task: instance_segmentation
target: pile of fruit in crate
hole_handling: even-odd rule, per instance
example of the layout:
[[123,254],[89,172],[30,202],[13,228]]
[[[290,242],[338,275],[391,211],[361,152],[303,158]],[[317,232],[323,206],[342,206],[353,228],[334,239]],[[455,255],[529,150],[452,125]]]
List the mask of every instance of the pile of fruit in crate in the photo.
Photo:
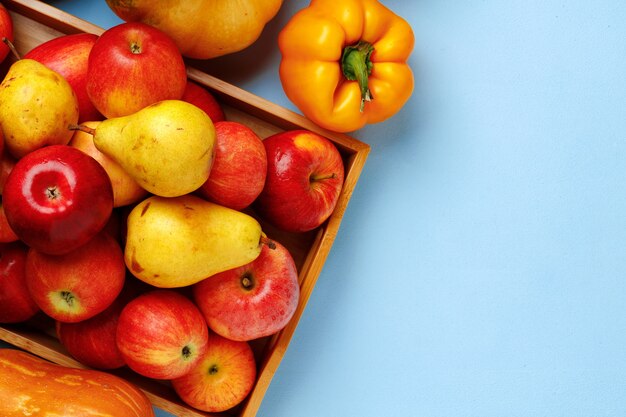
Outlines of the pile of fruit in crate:
[[[0,318],[0,323],[20,323],[42,314],[54,321],[57,338],[74,358],[97,371],[126,367],[143,376],[168,381],[182,400],[191,406],[209,412],[228,410],[242,402],[254,385],[257,369],[250,341],[275,334],[286,326],[299,305],[298,271],[288,248],[264,230],[262,223],[289,233],[304,233],[320,227],[334,211],[344,182],[344,159],[332,141],[309,130],[289,130],[261,138],[246,124],[228,120],[218,100],[206,88],[188,79],[184,57],[210,58],[247,47],[257,38],[265,23],[278,12],[281,1],[268,2],[254,29],[229,49],[202,42],[182,48],[189,35],[171,28],[194,28],[187,22],[156,28],[149,14],[137,13],[147,21],[139,22],[122,2],[107,2],[126,21],[97,35],[85,33],[58,36],[21,55],[14,47],[11,15],[0,7],[1,59],[12,61],[0,85]],[[343,60],[331,64],[338,74],[349,72],[338,95],[319,80],[311,85],[318,97],[303,96],[302,78],[325,73],[313,56],[295,60],[295,48],[304,48],[302,31],[320,31],[305,15],[314,8],[327,8],[329,22],[333,14],[326,1],[314,1],[287,25],[278,44],[284,55],[280,75],[286,93],[307,116],[324,128],[347,131],[392,117],[412,93],[413,79],[406,62],[414,41],[408,24],[377,2],[365,2],[404,44],[391,48],[379,39],[380,51],[368,41],[349,48]],[[87,378],[22,357],[4,358],[3,364],[16,369],[31,368],[57,381],[61,374],[86,382]],[[18,395],[0,406],[2,412],[28,406],[28,401]],[[6,389],[23,389],[15,380],[0,378]],[[333,103],[320,97],[327,92],[339,102]],[[53,407],[52,395],[42,401]],[[113,412],[132,415],[121,407]],[[133,392],[131,385],[119,389]]]

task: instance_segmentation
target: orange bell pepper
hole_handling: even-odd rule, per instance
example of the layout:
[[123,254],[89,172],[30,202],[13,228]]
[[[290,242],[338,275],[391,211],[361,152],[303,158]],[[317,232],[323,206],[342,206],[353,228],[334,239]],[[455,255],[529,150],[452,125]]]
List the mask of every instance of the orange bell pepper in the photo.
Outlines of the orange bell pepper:
[[312,0],[309,6],[297,12],[280,32],[278,42],[282,57],[279,69],[280,79],[286,95],[305,116],[320,126],[333,131],[346,132],[357,130],[367,124],[382,122],[397,113],[411,96],[414,86],[413,74],[407,61],[414,47],[414,33],[407,22],[376,0]]

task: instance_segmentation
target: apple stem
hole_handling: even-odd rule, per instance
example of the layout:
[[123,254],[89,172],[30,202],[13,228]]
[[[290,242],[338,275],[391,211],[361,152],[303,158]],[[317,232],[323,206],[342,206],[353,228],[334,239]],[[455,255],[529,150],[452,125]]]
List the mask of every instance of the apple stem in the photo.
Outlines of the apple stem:
[[2,37],[2,42],[4,42],[10,50],[17,60],[21,60],[21,57],[18,52],[13,43],[6,37]]
[[336,172],[335,174],[334,171],[332,174],[322,175],[319,176],[311,175],[310,178],[311,181],[319,181],[328,179],[332,179],[337,178]]
[[61,293],[61,297],[70,307],[72,306],[74,301],[74,297],[71,292],[67,291],[62,291]]
[[270,239],[265,236],[261,236],[260,240],[260,244],[265,244],[267,245],[269,249],[276,249],[276,245],[274,241]]
[[68,124],[68,129],[74,131],[80,131],[93,135],[95,135],[96,129],[80,124],[70,124],[69,126]]
[[60,194],[59,189],[58,191],[57,187],[51,186],[46,189],[46,197],[51,200],[53,200],[59,198]]
[[249,290],[253,288],[254,284],[253,278],[250,274],[249,272],[243,275],[241,279],[241,284],[244,289]]
[[189,358],[190,357],[192,352],[191,353],[191,348],[188,346],[184,346],[182,350],[182,354],[185,359]]

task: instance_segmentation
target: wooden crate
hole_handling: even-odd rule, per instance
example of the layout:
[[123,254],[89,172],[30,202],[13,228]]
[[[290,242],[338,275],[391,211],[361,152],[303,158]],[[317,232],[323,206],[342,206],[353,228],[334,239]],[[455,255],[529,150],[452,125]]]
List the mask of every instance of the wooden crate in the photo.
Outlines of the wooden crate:
[[[210,414],[198,411],[182,403],[166,381],[157,381],[142,377],[126,368],[111,371],[133,382],[146,393],[154,405],[177,416],[228,416],[251,417],[255,415],[273,376],[285,352],[327,257],[339,228],[345,210],[369,152],[369,146],[347,135],[330,132],[320,128],[304,117],[209,75],[188,65],[188,76],[211,91],[223,105],[227,119],[241,122],[250,127],[262,138],[281,131],[295,129],[307,129],[321,134],[334,142],[342,154],[346,170],[345,181],[339,201],[329,220],[316,230],[305,233],[287,233],[274,229],[270,225],[263,223],[263,227],[267,234],[283,244],[290,250],[297,264],[301,288],[300,303],[292,320],[284,329],[275,335],[251,342],[257,358],[258,376],[254,389],[242,404],[229,412],[218,414]],[[103,29],[42,2],[33,0],[2,1],[11,14],[14,22],[15,44],[18,51],[24,54],[40,43],[63,34],[87,32],[101,34]],[[5,325],[0,328],[0,339],[59,364],[75,367],[85,367],[67,354],[55,335],[52,321],[40,315],[34,319],[18,325]],[[2,71],[6,71],[10,58],[3,65]]]

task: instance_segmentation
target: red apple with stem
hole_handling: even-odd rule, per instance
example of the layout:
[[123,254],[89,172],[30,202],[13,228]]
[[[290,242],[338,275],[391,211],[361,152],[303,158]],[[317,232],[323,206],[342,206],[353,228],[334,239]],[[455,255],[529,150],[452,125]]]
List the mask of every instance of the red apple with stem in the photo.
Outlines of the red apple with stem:
[[273,334],[285,327],[294,314],[298,305],[299,293],[298,273],[292,256],[284,246],[274,240],[275,249],[264,245],[259,256],[249,264],[213,275],[194,285],[193,292],[195,302],[203,313],[210,328],[222,336],[233,340],[248,341]]
[[185,90],[181,99],[196,106],[204,111],[211,119],[213,123],[225,120],[225,116],[222,107],[213,95],[207,89],[192,81],[188,80],[186,86]]
[[187,82],[186,67],[179,49],[169,36],[155,27],[139,22],[126,22],[110,28],[102,33],[92,48],[88,61],[87,84],[87,92],[93,104],[107,119],[132,114],[151,104],[168,99],[181,99]]
[[202,314],[191,300],[174,290],[152,290],[139,296],[128,303],[123,309],[119,318],[116,339],[117,345],[128,366],[137,373],[150,378],[159,379],[171,379],[179,377],[190,371],[198,362],[206,351],[209,338],[207,325]]
[[267,158],[265,148],[261,139],[256,133],[242,123],[231,121],[215,122],[216,141],[214,162],[208,179],[197,191],[204,198],[215,203],[237,210],[241,210],[249,206],[262,191],[267,173]]
[[[13,25],[12,17],[6,8],[0,3],[0,39],[7,38],[11,43],[14,40]],[[0,62],[6,58],[10,52],[9,48],[5,42],[0,42]]]
[[87,242],[105,226],[111,214],[113,206],[113,193],[111,183],[105,170],[95,159],[79,150],[67,145],[52,145],[32,151],[18,161],[9,174],[5,183],[2,196],[4,208],[8,222],[15,234],[28,245],[44,253],[53,254],[64,254],[72,251]]
[[218,335],[211,333],[207,352],[195,366],[186,374],[171,381],[172,386],[181,399],[187,404],[202,411],[211,412],[220,412],[228,410],[241,403],[251,391],[254,385],[256,377],[256,365],[252,349],[247,342],[229,340]]
[[327,138],[308,130],[291,130],[272,135],[263,141],[267,153],[268,167],[264,189],[255,202],[254,207],[263,218],[280,229],[291,232],[304,232],[317,228],[330,217],[338,201],[344,180],[344,167],[342,157],[335,145]]
[[88,63],[88,58],[92,48],[98,38],[95,34],[87,33],[66,34],[49,40],[36,46],[22,57],[38,61],[63,76],[71,86],[77,97],[79,109],[79,122],[102,120],[103,116],[95,107],[88,96],[86,88]]
[[64,322],[77,322],[91,318],[108,308],[119,295],[124,285],[126,272],[122,249],[118,242],[106,232],[101,232],[79,248],[62,255],[49,255],[32,248],[28,252],[26,262],[26,281],[30,294],[44,313],[56,320]]
[[25,276],[26,262],[28,247],[19,241],[0,245],[0,323],[15,323],[25,321],[35,316],[40,310],[27,288]]

